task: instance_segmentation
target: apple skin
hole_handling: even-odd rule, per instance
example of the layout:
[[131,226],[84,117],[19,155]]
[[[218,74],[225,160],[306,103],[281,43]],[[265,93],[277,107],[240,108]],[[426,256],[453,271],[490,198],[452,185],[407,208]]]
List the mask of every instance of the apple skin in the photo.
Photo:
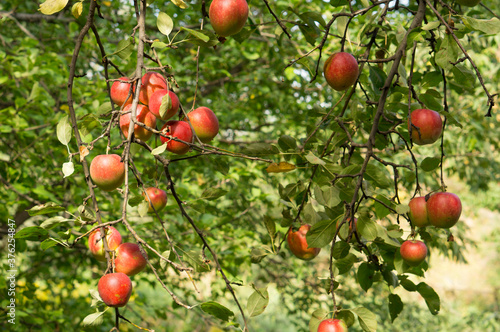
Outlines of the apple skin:
[[130,278],[126,274],[122,273],[110,273],[101,277],[98,283],[98,291],[101,298],[106,305],[110,307],[122,307],[126,305],[130,297],[132,290],[132,284]]
[[456,3],[461,5],[464,6],[469,7],[473,7],[477,5],[482,1],[480,0],[455,0]]
[[221,37],[225,37],[233,35],[239,32],[244,26],[248,18],[249,9],[246,0],[213,0],[209,9],[209,14],[210,22],[215,32]]
[[[149,100],[149,108],[152,114],[157,118],[162,120],[166,120],[171,118],[176,115],[179,109],[179,99],[175,93],[166,89],[162,89],[160,90],[156,90],[151,96]],[[160,109],[162,98],[168,93],[171,99],[172,104],[170,108],[166,111],[163,117],[160,116]]]
[[462,209],[462,205],[459,197],[455,194],[447,192],[439,192],[441,193],[436,193],[431,196],[430,197],[427,202],[427,212],[430,224],[438,228],[450,228],[455,225],[458,221],[460,217]]
[[[105,262],[106,260],[104,247],[102,238],[100,228],[98,228],[91,233],[88,239],[88,243],[89,249],[95,258],[99,261]],[[111,226],[106,226],[105,229],[106,235],[106,239],[108,246],[109,250],[114,250],[121,244],[122,240],[121,235],[117,229]]]
[[409,217],[413,225],[419,227],[424,227],[430,225],[428,217],[427,209],[427,205],[425,197],[414,197],[409,203],[409,207],[410,209],[409,213]]
[[218,134],[219,130],[219,124],[218,120],[216,116],[212,110],[206,107],[200,107],[188,113],[187,116],[196,134],[200,140],[204,143],[208,143]]
[[[127,101],[127,97],[129,93],[131,84],[129,83],[125,83],[117,81],[114,81],[111,87],[110,91],[110,95],[113,102],[119,106],[121,106],[124,104],[128,104],[132,102],[133,92],[130,96],[128,100]],[[120,77],[119,80],[127,81],[131,80],[127,77]]]
[[[156,117],[149,111],[148,107],[144,105],[138,104],[137,109],[136,116],[136,120],[143,123],[148,126],[152,128],[156,128]],[[134,127],[134,131],[135,137],[145,142],[150,139],[153,134],[154,133],[136,124]],[[131,113],[127,113],[120,116],[119,124],[123,134],[126,137],[128,137],[128,132],[130,121]],[[132,105],[129,104],[124,107],[123,112],[127,112],[131,110]]]
[[[349,233],[353,232],[352,231],[352,226],[350,222],[352,220],[349,218],[343,225],[342,227],[349,225]],[[356,231],[358,230],[357,227],[357,218],[354,218],[354,223]],[[338,229],[340,224],[342,220],[343,219],[339,219],[337,222],[336,227]],[[338,235],[340,239],[346,241],[346,239],[342,238],[340,234],[340,232]]]
[[[416,109],[411,114],[411,123],[414,125],[411,129],[412,140],[415,144],[422,145],[431,144],[435,142],[441,136],[442,130],[442,120],[438,112],[426,109]],[[408,121],[408,129],[410,133],[410,121]],[[419,127],[418,131],[415,127]]]
[[140,272],[145,268],[147,264],[146,260],[142,254],[138,245],[134,243],[123,243],[115,250],[116,254],[114,262],[115,264],[115,272],[121,272],[129,276],[132,276]]
[[[188,122],[172,120],[167,122],[162,128],[162,133],[175,137],[186,142],[192,143],[193,138],[193,134]],[[161,143],[167,144],[167,150],[174,153],[182,155],[186,153],[190,150],[190,146],[186,144],[160,136]]]
[[90,168],[90,175],[93,181],[101,190],[109,192],[121,186],[123,183],[125,176],[125,164],[121,160],[121,156],[114,154],[107,155],[99,155],[94,158],[91,163]]
[[306,233],[310,230],[311,226],[307,224],[303,225],[295,232],[290,228],[287,235],[287,241],[290,249],[294,255],[298,258],[306,261],[311,260],[317,256],[321,250],[321,248],[309,248],[306,239]]
[[347,326],[345,322],[339,319],[327,319],[320,322],[322,323],[319,324],[317,332],[347,332],[348,330]]
[[149,104],[149,100],[155,91],[164,89],[168,89],[167,83],[164,77],[160,74],[156,72],[148,72],[143,75],[141,82],[141,88],[139,92],[139,101],[147,106]]
[[359,72],[359,68],[357,60],[350,53],[342,52],[333,53],[325,62],[324,67],[324,76],[328,84],[336,91],[343,91],[347,89],[356,82]]
[[[168,200],[167,195],[165,191],[154,187],[150,187],[146,189],[146,193],[142,194],[149,203],[148,213],[153,213],[155,209],[158,213],[159,212],[166,206]],[[154,205],[154,210],[153,208]]]
[[400,248],[400,252],[401,256],[406,263],[411,266],[417,266],[424,261],[427,255],[427,247],[424,242],[417,240],[408,240],[402,243]]

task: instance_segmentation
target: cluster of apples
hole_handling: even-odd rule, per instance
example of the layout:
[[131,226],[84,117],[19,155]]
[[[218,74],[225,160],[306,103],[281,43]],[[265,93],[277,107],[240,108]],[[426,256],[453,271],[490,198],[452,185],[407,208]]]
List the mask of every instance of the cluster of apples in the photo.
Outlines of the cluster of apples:
[[[192,128],[201,142],[208,143],[219,133],[219,122],[213,111],[206,107],[200,107],[188,113],[186,118],[180,121],[176,120],[169,120],[177,114],[180,108],[180,103],[176,94],[168,88],[168,83],[162,75],[156,72],[146,72],[141,79],[141,87],[139,93],[139,103],[136,114],[136,120],[155,130],[157,120],[167,121],[161,129],[162,133],[176,139],[160,137],[161,142],[167,145],[165,150],[178,154],[185,154],[190,150],[190,146],[177,140],[180,140],[192,144],[194,136]],[[119,123],[124,136],[128,137],[128,130],[130,122],[130,110],[132,106],[132,95],[135,89],[129,82],[129,78],[122,77],[112,84],[110,93],[112,101],[123,109]],[[151,130],[135,124],[134,129],[135,137],[144,141],[149,140],[153,134]]]
[[[142,271],[146,266],[147,262],[140,250],[139,244],[131,243],[122,243],[122,237],[118,230],[111,226],[105,226],[105,236],[109,249],[115,251],[114,266],[114,273],[107,274],[100,278],[98,285],[98,291],[101,298],[105,304],[111,307],[122,307],[126,305],[130,297],[132,290],[132,285],[130,277],[135,275]],[[98,261],[106,261],[103,243],[103,236],[100,228],[91,233],[88,240],[88,246],[90,251]]]

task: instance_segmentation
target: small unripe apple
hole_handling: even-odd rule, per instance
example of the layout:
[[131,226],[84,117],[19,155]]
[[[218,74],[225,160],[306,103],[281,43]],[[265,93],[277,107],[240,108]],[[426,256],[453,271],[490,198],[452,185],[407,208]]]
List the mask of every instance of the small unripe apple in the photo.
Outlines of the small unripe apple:
[[164,77],[160,74],[156,72],[148,72],[143,75],[141,82],[141,88],[139,92],[139,101],[147,106],[149,104],[149,100],[155,91],[164,89],[168,89],[167,83]]
[[438,112],[433,111],[428,109],[417,109],[412,112],[410,116],[411,118],[411,122],[413,126],[410,125],[410,121],[408,121],[408,129],[411,133],[412,139],[415,144],[422,145],[431,144],[435,142],[441,135],[442,131],[442,120]]
[[213,0],[209,9],[209,14],[210,22],[215,32],[221,37],[225,37],[233,35],[239,32],[244,26],[247,20],[249,10],[247,2],[244,0]]
[[300,259],[305,260],[311,260],[317,256],[321,250],[321,248],[309,248],[307,243],[306,236],[307,232],[310,230],[311,226],[307,224],[301,226],[297,231],[292,231],[292,229],[289,230],[287,236],[287,241],[290,249],[293,254]]
[[461,201],[457,195],[452,193],[446,192],[441,192],[433,194],[428,200],[427,203],[427,212],[430,224],[436,227],[441,228],[450,228],[455,225],[458,221],[460,217],[462,209]]
[[216,116],[212,110],[206,107],[200,107],[188,113],[187,116],[196,134],[200,140],[204,143],[208,143],[218,134],[219,130],[219,124],[218,120]]
[[[105,252],[100,227],[92,232],[89,236],[88,241],[89,250],[98,261],[106,261]],[[111,226],[106,226],[105,229],[106,239],[109,250],[114,250],[121,244],[122,240],[121,235],[117,229]]]
[[[183,141],[191,143],[193,138],[193,134],[188,122],[172,120],[167,122],[162,128],[162,133],[169,136],[175,137]],[[171,152],[178,154],[185,154],[190,150],[190,146],[184,143],[160,136],[161,143],[167,144],[166,149]]]
[[327,319],[320,322],[322,323],[319,324],[317,332],[347,332],[348,330],[346,323],[342,320],[338,319]]
[[[156,129],[156,117],[149,111],[148,107],[144,105],[138,104],[136,114],[136,120],[152,128]],[[145,142],[150,139],[154,132],[147,130],[147,129],[136,124],[134,127],[134,131],[135,137]],[[131,117],[131,113],[127,113],[120,116],[119,124],[123,134],[127,138],[128,136],[128,131]],[[124,107],[123,112],[128,112],[131,110],[132,104],[129,104]]]
[[[127,104],[132,102],[133,95],[133,91],[130,93],[130,90],[131,84],[129,83],[125,83],[118,81],[114,81],[111,87],[110,91],[110,95],[113,102],[119,106],[122,106],[123,104]],[[127,77],[120,77],[119,80],[126,81],[131,80]],[[130,94],[130,96],[127,100],[127,96]]]
[[114,154],[110,154],[108,155],[99,155],[94,158],[91,163],[90,168],[90,175],[92,180],[101,190],[106,191],[111,191],[121,186],[123,183],[125,176],[125,164],[121,160],[121,156]]
[[98,291],[101,298],[106,305],[110,307],[122,307],[126,305],[130,297],[132,290],[132,284],[130,278],[126,274],[122,273],[111,273],[105,275],[101,277],[98,283]]
[[402,243],[400,248],[400,252],[401,256],[406,263],[411,266],[417,266],[424,261],[427,255],[427,248],[424,242],[417,240],[408,240]]
[[146,260],[142,254],[138,245],[134,243],[123,243],[115,250],[116,254],[114,262],[115,264],[115,271],[124,273],[129,276],[132,276],[140,272],[145,268],[147,264]]
[[[166,120],[171,118],[176,115],[179,109],[179,99],[175,93],[166,89],[162,89],[154,92],[151,96],[149,100],[149,108],[152,114],[156,117],[162,120]],[[161,118],[160,114],[160,107],[162,102],[162,98],[168,93],[170,97],[171,103],[170,109],[169,107]]]
[[463,6],[472,7],[477,5],[482,1],[480,0],[455,0],[456,3],[461,5]]
[[327,82],[332,88],[338,91],[342,91],[347,89],[355,83],[357,79],[359,72],[359,68],[357,60],[351,54],[344,52],[333,53],[325,62],[324,67],[324,75]]
[[413,225],[419,227],[424,227],[430,224],[429,222],[425,197],[415,197],[409,202],[409,206],[410,210],[409,213],[409,217]]
[[168,199],[167,200],[167,195],[165,191],[154,187],[150,187],[146,189],[146,193],[142,194],[149,203],[148,213],[153,213],[156,209],[156,213],[160,211],[166,206]]

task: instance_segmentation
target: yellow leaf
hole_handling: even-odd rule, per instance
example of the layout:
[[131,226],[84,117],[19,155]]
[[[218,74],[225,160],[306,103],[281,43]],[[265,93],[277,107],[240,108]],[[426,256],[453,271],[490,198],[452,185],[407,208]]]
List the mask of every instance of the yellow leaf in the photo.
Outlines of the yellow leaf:
[[72,11],[71,9],[73,16],[77,19],[78,19],[82,13],[83,7],[83,6],[82,2],[76,2],[72,7]]
[[279,164],[275,163],[271,163],[266,170],[269,173],[280,173],[292,171],[296,169],[296,166],[287,162],[280,162]]
[[173,2],[174,4],[182,9],[184,9],[188,7],[188,5],[182,0],[172,0],[172,4]]
[[111,5],[111,1],[103,1],[102,4],[108,7],[112,6]]
[[40,6],[39,11],[46,15],[51,15],[60,11],[67,5],[68,1],[69,0],[47,0],[42,4]]

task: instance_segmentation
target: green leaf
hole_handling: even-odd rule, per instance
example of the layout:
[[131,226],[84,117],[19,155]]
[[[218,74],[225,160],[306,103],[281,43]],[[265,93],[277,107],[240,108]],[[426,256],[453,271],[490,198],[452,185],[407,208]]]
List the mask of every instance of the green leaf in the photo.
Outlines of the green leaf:
[[367,332],[376,332],[377,328],[377,323],[376,316],[374,313],[363,307],[358,307],[351,310],[358,316],[358,321],[363,330]]
[[401,286],[406,289],[406,290],[410,292],[414,292],[417,291],[417,287],[414,282],[410,280],[405,276],[404,278],[401,278],[400,282]]
[[128,205],[131,205],[129,206],[134,207],[138,205],[145,200],[144,196],[140,195],[136,195],[132,196],[129,196]]
[[422,26],[422,30],[426,31],[433,30],[439,27],[441,23],[440,21],[432,21],[434,22],[430,22]]
[[428,172],[432,171],[437,168],[438,168],[441,162],[441,160],[440,158],[432,157],[427,157],[421,162],[420,167],[421,167],[423,171]]
[[63,211],[66,209],[65,208],[56,204],[52,202],[48,202],[50,203],[47,203],[35,206],[28,210],[27,211],[31,217],[32,216],[41,215]]
[[292,137],[287,135],[282,135],[278,140],[278,144],[282,150],[283,151],[285,152],[289,150],[294,150],[297,148],[297,144],[295,138]]
[[133,45],[133,40],[132,38],[128,38],[120,41],[117,46],[115,52],[111,53],[106,56],[114,55],[118,55],[121,59],[125,60],[130,57],[132,53],[134,48]]
[[346,257],[348,255],[351,248],[350,244],[344,241],[337,241],[334,246],[333,254],[333,258],[337,259],[341,259]]
[[358,259],[354,254],[350,253],[347,256],[334,262],[334,266],[338,269],[340,275],[346,273],[352,268],[353,264],[357,262],[359,260]]
[[439,111],[443,109],[443,105],[441,103],[441,98],[437,99],[433,95],[428,93],[423,93],[425,94],[421,94],[420,97],[421,101],[430,109],[434,110]]
[[[313,225],[306,235],[306,239],[308,244],[310,248],[321,248],[332,242],[334,236],[336,231],[336,223],[337,219],[335,220],[324,220],[320,221]],[[343,217],[343,215],[340,217],[339,218]]]
[[35,241],[41,241],[47,238],[48,236],[48,231],[45,229],[39,226],[29,226],[31,227],[26,227],[17,232],[16,233],[14,237],[17,239],[23,239]]
[[254,317],[262,314],[265,310],[269,302],[269,295],[266,287],[257,289],[252,293],[248,299],[247,305],[247,309],[250,317]]
[[322,160],[318,157],[313,154],[312,151],[308,151],[310,152],[304,157],[312,164],[325,165],[326,163],[326,162]]
[[363,217],[359,218],[358,217],[357,225],[358,231],[361,235],[362,236],[369,241],[373,241],[378,235],[378,233],[377,226],[375,222],[367,218]]
[[409,206],[406,204],[398,204],[395,209],[398,214],[402,215],[408,213],[410,210]]
[[[344,310],[339,310],[337,313],[337,318],[343,320],[349,328],[351,326],[355,323],[355,315],[353,311],[346,309],[342,309]],[[313,332],[318,332],[316,331],[315,331]]]
[[156,41],[152,43],[151,47],[156,48],[154,49],[160,50],[165,48],[169,45],[163,42],[157,41]]
[[323,190],[318,186],[317,185],[314,189],[314,195],[318,203],[324,206],[332,208],[332,207],[336,206],[341,202],[339,190],[336,187],[330,186]]
[[71,139],[72,135],[72,127],[69,120],[68,116],[67,115],[60,119],[60,120],[57,125],[56,131],[58,140],[64,145],[68,145]]
[[394,321],[401,312],[402,312],[404,305],[399,295],[395,294],[390,294],[389,297],[389,301],[388,306],[389,304],[389,310],[391,318],[391,322],[395,322]]
[[149,207],[149,203],[145,200],[144,200],[138,204],[138,209],[137,207],[138,212],[141,217],[145,217],[148,213]]
[[172,100],[170,96],[170,93],[166,93],[162,98],[161,100],[161,104],[159,110],[159,114],[162,119],[170,108],[172,107]]
[[349,0],[331,0],[330,3],[331,6],[336,7],[344,6],[348,5]]
[[270,235],[272,241],[274,239],[276,235],[276,226],[274,220],[269,217],[270,216],[265,215],[264,218],[264,222],[269,235]]
[[57,245],[58,243],[57,241],[51,238],[49,238],[41,242],[40,247],[44,251],[52,247]]
[[435,57],[435,62],[442,68],[446,70],[450,70],[454,66],[449,62],[456,62],[458,55],[458,48],[452,36],[447,33],[441,43],[440,48]]
[[248,155],[254,156],[263,155],[267,155],[278,154],[279,152],[278,148],[272,145],[265,143],[254,143],[244,147],[243,152],[244,153]]
[[309,331],[312,332],[317,332],[319,324],[325,319],[326,319],[329,313],[329,312],[322,309],[318,309],[313,312],[313,313],[309,322]]
[[365,179],[373,182],[373,184],[383,189],[391,187],[393,185],[393,181],[389,172],[385,167],[377,166],[372,164],[368,164],[364,176]]
[[271,252],[267,246],[260,246],[262,247],[252,248],[250,255],[251,253],[251,263],[256,264],[260,263],[266,256],[270,254],[270,252]]
[[185,262],[189,264],[193,267],[196,272],[208,272],[211,270],[211,266],[206,262],[202,259],[201,251],[199,250],[189,250],[191,251],[184,252],[183,258]]
[[182,0],[171,0],[173,4],[174,3],[177,6],[182,9],[185,9],[189,6]]
[[158,155],[166,151],[167,145],[166,143],[165,143],[161,145],[152,150],[151,153],[153,155]]
[[166,36],[168,36],[171,32],[173,28],[173,22],[170,16],[164,12],[160,12],[158,15],[157,20],[157,26],[159,31]]
[[433,288],[428,285],[424,282],[420,282],[416,287],[417,290],[424,299],[426,303],[431,314],[436,315],[439,313],[440,309],[440,299],[438,295],[434,290]]
[[186,31],[192,35],[194,37],[206,43],[207,42],[210,40],[210,37],[200,31],[195,30],[184,27],[181,27],[180,30],[182,30]]
[[39,11],[43,14],[47,15],[51,15],[60,11],[67,5],[68,1],[69,0],[47,0],[42,4],[40,4],[40,6]]
[[225,190],[220,188],[207,188],[202,194],[201,198],[203,199],[210,200],[215,200],[227,194],[229,192]]
[[84,326],[94,326],[101,325],[103,321],[103,317],[101,316],[106,312],[104,311],[102,312],[97,312],[89,315],[85,317],[81,323]]
[[484,20],[476,19],[471,17],[463,16],[462,20],[466,27],[472,30],[481,31],[487,34],[495,35],[500,33],[500,20],[497,18],[493,18],[488,20]]
[[227,322],[229,318],[234,316],[234,313],[230,310],[224,306],[216,302],[210,301],[201,304],[201,309],[205,312],[215,317]]
[[214,169],[224,175],[226,175],[229,173],[230,167],[228,162],[218,156],[214,156],[216,157],[210,159],[214,167]]
[[72,220],[73,219],[68,219],[61,216],[54,216],[56,217],[49,218],[40,224],[40,227],[48,230],[53,228],[57,226],[62,223],[65,223]]
[[375,272],[375,268],[371,265],[365,262],[363,262],[358,268],[357,276],[357,280],[361,287],[366,293],[371,286],[372,286],[373,282],[373,277]]
[[381,69],[377,66],[375,66],[369,65],[369,79],[372,85],[373,90],[376,95],[379,96],[387,78],[387,74]]

